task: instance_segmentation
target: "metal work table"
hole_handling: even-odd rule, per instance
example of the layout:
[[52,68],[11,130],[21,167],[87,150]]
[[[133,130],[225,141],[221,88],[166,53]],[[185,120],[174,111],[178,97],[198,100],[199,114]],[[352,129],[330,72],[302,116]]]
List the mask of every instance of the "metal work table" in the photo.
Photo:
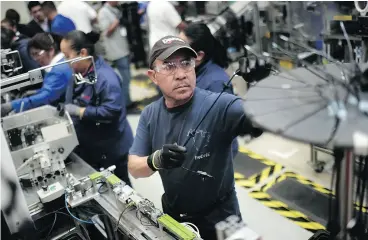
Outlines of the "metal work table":
[[[99,204],[101,208],[109,217],[115,225],[123,211],[125,211],[119,222],[119,230],[126,235],[138,240],[157,239],[163,240],[170,239],[175,239],[167,233],[161,230],[156,226],[148,224],[148,220],[143,216],[139,220],[136,214],[137,209],[135,208],[125,210],[126,207],[121,204],[118,205],[115,197],[111,191],[106,192],[95,197],[95,201]],[[70,156],[71,162],[66,167],[68,172],[74,175],[78,179],[97,171],[75,154],[73,152]],[[27,203],[31,211],[32,216],[42,212],[43,209],[37,194],[37,190],[41,189],[41,186],[36,188],[23,190]],[[60,176],[54,181],[59,181],[65,188],[66,184],[65,177]]]
[[119,230],[125,233],[126,235],[131,236],[138,240],[157,239],[163,240],[170,239],[175,239],[170,236],[165,232],[161,231],[160,229],[153,225],[147,224],[148,220],[143,216],[144,223],[141,222],[136,215],[137,208],[132,208],[132,210],[125,210],[125,206],[123,209],[118,209],[115,198],[111,193],[107,192],[107,193],[96,197],[95,201],[99,204],[115,223],[117,222],[120,216],[122,211],[125,211],[123,215],[119,223]]

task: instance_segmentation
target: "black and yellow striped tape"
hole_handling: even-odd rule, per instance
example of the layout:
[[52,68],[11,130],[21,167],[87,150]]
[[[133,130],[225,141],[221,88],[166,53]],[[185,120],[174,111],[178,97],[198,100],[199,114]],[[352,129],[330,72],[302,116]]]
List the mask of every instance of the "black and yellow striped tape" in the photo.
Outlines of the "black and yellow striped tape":
[[253,188],[253,187],[269,178],[271,175],[280,173],[283,169],[284,167],[281,165],[269,160],[258,154],[253,152],[248,149],[241,147],[240,147],[238,151],[247,155],[251,158],[259,161],[268,166],[263,170],[260,172],[248,177],[240,173],[235,173],[234,177],[235,179],[236,184],[245,188]]
[[324,230],[325,228],[324,226],[319,223],[312,220],[302,213],[301,212],[290,209],[288,205],[280,201],[276,200],[275,200],[268,194],[262,191],[253,191],[249,193],[249,196],[257,200],[263,204],[263,205],[268,207],[272,209],[278,213],[280,215],[292,221],[301,227],[314,233],[320,230]]
[[[300,183],[307,186],[311,187],[315,190],[329,196],[334,193],[329,189],[326,188],[321,185],[310,180],[302,176],[292,172],[285,172],[285,173],[274,179],[268,182],[264,185],[258,190],[250,193],[249,194],[252,198],[256,199],[266,206],[274,210],[282,216],[287,218],[303,228],[312,232],[316,232],[319,230],[323,230],[326,228],[319,223],[312,220],[302,213],[294,210],[290,208],[284,203],[274,199],[268,194],[265,192],[276,184],[282,182],[288,178],[292,178],[296,180]],[[363,212],[367,212],[367,207],[363,206]],[[356,203],[355,206],[357,208],[360,206]]]
[[[266,192],[272,185],[282,181],[286,179],[286,178],[290,178],[294,179],[300,183],[308,186],[319,192],[328,196],[332,194],[332,196],[336,194],[331,190],[302,176],[293,172],[287,172],[283,173],[279,178],[275,179],[275,180],[273,184],[268,183],[260,189]],[[367,212],[368,211],[368,207],[367,206],[363,206],[363,212]],[[359,203],[355,203],[355,207],[359,209],[360,204]]]

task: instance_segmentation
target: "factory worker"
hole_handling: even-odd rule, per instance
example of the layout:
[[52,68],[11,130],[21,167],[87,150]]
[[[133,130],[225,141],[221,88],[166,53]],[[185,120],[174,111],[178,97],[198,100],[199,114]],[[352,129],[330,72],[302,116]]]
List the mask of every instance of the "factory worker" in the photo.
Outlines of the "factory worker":
[[115,174],[122,180],[130,185],[127,167],[128,153],[133,141],[133,135],[129,124],[126,118],[126,108],[119,77],[109,65],[100,57],[95,56],[94,44],[99,40],[97,36],[92,37],[92,33],[86,34],[81,31],[76,30],[67,34],[63,39],[61,43],[61,49],[67,59],[82,57],[93,56],[95,63],[95,70],[91,59],[84,60],[73,64],[72,67],[75,72],[82,74],[84,77],[93,76],[95,72],[98,76],[95,84],[86,83],[74,86],[73,103],[65,105],[65,109],[73,118],[79,142],[79,146],[76,152],[83,159],[93,167],[98,170],[101,168],[106,168],[112,165],[116,165]]
[[[203,239],[209,240],[216,239],[215,224],[223,220],[230,215],[240,215],[239,206],[235,190],[234,174],[231,147],[233,139],[238,135],[250,134],[258,137],[262,131],[254,128],[244,113],[242,99],[227,93],[221,95],[211,110],[209,111],[219,94],[201,89],[196,87],[195,64],[196,53],[183,39],[173,36],[167,36],[156,42],[151,51],[148,74],[151,80],[160,87],[163,97],[147,106],[141,114],[134,141],[129,153],[129,170],[134,178],[146,178],[158,171],[161,177],[165,192],[162,198],[162,205],[165,212],[180,222],[191,222],[197,226]],[[198,171],[202,171],[213,177],[205,177]],[[184,147],[189,136],[193,136]],[[207,116],[201,121],[208,111]]]
[[[196,77],[196,87],[198,87],[210,91],[219,93],[223,90],[225,85],[229,80],[229,76],[225,70],[228,66],[228,59],[226,49],[222,45],[211,33],[206,24],[200,23],[194,23],[189,25],[186,29],[181,32],[179,36],[184,40],[189,43],[192,48],[197,52],[196,65],[195,69]],[[234,139],[232,147],[233,157],[235,157],[238,152],[238,144],[237,139]],[[232,84],[229,88],[225,88],[225,92],[233,94]]]
[[45,15],[47,18],[50,24],[50,32],[63,36],[69,32],[75,30],[76,28],[74,23],[71,19],[64,16],[58,13],[54,2],[52,1],[44,1],[42,4],[42,10]]
[[[3,116],[14,110],[15,112],[24,111],[46,105],[50,105],[57,106],[58,103],[64,101],[65,94],[68,82],[72,77],[72,70],[68,64],[63,64],[52,67],[45,70],[46,72],[41,89],[35,91],[33,95],[12,101],[1,105],[1,115]],[[48,33],[38,33],[28,42],[28,50],[32,58],[41,66],[45,66],[55,64],[59,62],[65,61],[63,53],[60,52],[57,38]]]

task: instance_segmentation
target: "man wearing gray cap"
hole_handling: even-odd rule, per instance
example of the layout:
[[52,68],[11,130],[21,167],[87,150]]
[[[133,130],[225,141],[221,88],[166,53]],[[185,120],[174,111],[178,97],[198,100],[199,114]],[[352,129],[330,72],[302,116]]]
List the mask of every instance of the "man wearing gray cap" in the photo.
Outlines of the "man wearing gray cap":
[[[242,105],[242,99],[230,94],[225,93],[220,96],[212,109],[208,111],[219,95],[219,94],[196,88],[195,64],[196,52],[182,39],[172,36],[167,36],[156,42],[150,53],[148,76],[162,91],[163,97],[147,106],[142,112],[133,145],[130,150],[128,167],[132,176],[136,178],[148,177],[158,170],[161,177],[165,192],[162,198],[163,211],[180,222],[190,222],[196,225],[199,229],[201,237],[206,240],[216,239],[215,224],[223,220],[230,215],[240,215],[238,202],[235,191],[231,144],[235,136],[248,134],[255,135],[260,134],[246,117]],[[185,145],[185,143],[190,136],[189,142]],[[201,121],[208,112],[207,116]]]

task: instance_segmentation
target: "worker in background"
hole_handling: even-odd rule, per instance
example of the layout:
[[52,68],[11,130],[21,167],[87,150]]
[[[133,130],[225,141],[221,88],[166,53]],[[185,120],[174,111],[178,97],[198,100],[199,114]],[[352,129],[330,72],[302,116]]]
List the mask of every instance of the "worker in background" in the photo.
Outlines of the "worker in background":
[[49,32],[49,28],[48,21],[45,15],[42,10],[41,3],[38,1],[29,1],[28,4],[28,8],[31,15],[33,19],[27,24],[28,29],[30,30],[31,34],[32,35],[28,37],[33,37],[35,34],[45,32]]
[[29,37],[31,37],[32,34],[31,29],[28,28],[25,24],[21,24],[20,21],[20,16],[18,12],[16,10],[12,9],[8,9],[5,14],[5,18],[13,21],[15,24],[19,33],[25,35]]
[[82,57],[93,56],[95,60],[95,70],[91,60],[80,61],[72,65],[74,72],[82,74],[85,78],[90,74],[97,74],[98,78],[94,85],[85,83],[76,86],[74,90],[74,97],[72,103],[65,105],[65,109],[73,118],[74,125],[77,133],[79,144],[77,152],[84,160],[97,170],[101,168],[106,168],[112,165],[116,165],[115,175],[131,186],[128,174],[127,165],[129,149],[133,141],[133,136],[131,128],[126,118],[125,101],[117,73],[100,57],[95,56],[94,45],[98,38],[91,39],[91,34],[86,34],[78,30],[68,33],[61,42],[61,49],[67,59]]
[[3,19],[1,22],[2,31],[5,31],[4,29],[10,30],[11,31],[6,31],[8,35],[9,34],[8,38],[3,43],[2,41],[2,45],[6,45],[8,46],[13,50],[17,50],[21,59],[23,67],[22,72],[27,72],[33,69],[35,69],[39,67],[39,65],[30,55],[28,51],[28,44],[30,40],[31,39],[22,34],[15,34],[18,32],[16,26],[14,22],[8,19]]
[[146,10],[147,18],[149,26],[149,44],[151,49],[156,42],[160,39],[166,36],[171,35],[178,35],[180,31],[184,30],[187,25],[182,19],[175,6],[180,6],[176,3],[167,1],[151,1],[148,5]]
[[[12,109],[16,112],[24,111],[46,105],[51,105],[55,106],[64,99],[67,86],[70,79],[72,79],[72,71],[68,64],[63,64],[46,69],[46,74],[44,77],[42,88],[38,90],[31,96],[15,100],[9,103],[2,104],[1,109],[1,116],[7,115]],[[32,58],[41,66],[46,66],[58,63],[64,61],[64,56],[59,49],[59,43],[57,42],[55,37],[48,33],[38,33],[28,42],[28,50]]]
[[[232,85],[227,88],[225,86],[228,82],[230,78],[229,77],[225,70],[228,66],[228,62],[227,51],[222,45],[211,33],[206,24],[200,23],[192,23],[178,35],[188,43],[196,52],[198,56],[196,59],[195,69],[196,75],[196,86],[206,90],[219,93],[224,91],[234,95]],[[234,139],[233,145],[233,158],[238,154],[238,144],[237,139]]]
[[[258,137],[262,132],[254,128],[244,112],[242,99],[230,94],[225,93],[218,98],[219,94],[201,89],[196,87],[195,65],[196,53],[184,40],[174,36],[167,36],[156,42],[150,53],[148,75],[153,82],[160,87],[163,97],[147,106],[141,114],[134,141],[129,153],[129,171],[134,178],[146,178],[158,171],[161,177],[165,192],[162,198],[163,211],[171,216],[179,222],[191,222],[198,227],[202,238],[208,240],[216,239],[215,224],[223,220],[230,215],[241,215],[234,185],[234,174],[231,147],[233,139],[238,135],[247,134]],[[213,177],[205,178],[200,174],[195,174],[190,171],[202,171]],[[208,111],[217,98],[214,108]],[[190,136],[192,136],[187,145],[183,146]]]
[[102,32],[103,42],[106,54],[105,57],[107,60],[112,62],[113,66],[117,68],[121,76],[122,84],[123,96],[125,97],[125,101],[127,109],[130,110],[136,108],[135,103],[132,102],[130,96],[130,83],[131,79],[130,64],[130,53],[129,46],[127,38],[127,31],[125,27],[121,24],[122,14],[118,7],[119,2],[115,1],[107,1],[99,11],[98,16],[98,21],[100,28]]
[[55,5],[54,2],[50,1],[46,1],[42,3],[42,10],[50,23],[50,32],[63,36],[67,34],[67,33],[76,29],[75,25],[72,20],[58,13]]
[[[182,20],[181,16],[176,9],[177,3],[166,1],[151,1],[146,8],[147,19],[148,23],[149,43],[150,49],[152,49],[153,45],[160,39],[166,36],[171,35],[177,36],[179,32],[186,28],[187,24]],[[157,85],[156,87],[157,91],[161,97],[162,93]]]
[[77,30],[83,31],[84,33],[88,33],[92,31],[93,29],[93,24],[97,22],[97,14],[96,10],[91,7],[88,3],[81,1],[62,1],[58,6],[57,8],[58,12],[64,16],[69,18],[73,21],[75,25]]
[[29,38],[26,35],[22,34],[18,31],[16,23],[10,19],[6,18],[1,21],[1,27],[8,29],[13,31],[15,40],[16,39],[22,39]]

